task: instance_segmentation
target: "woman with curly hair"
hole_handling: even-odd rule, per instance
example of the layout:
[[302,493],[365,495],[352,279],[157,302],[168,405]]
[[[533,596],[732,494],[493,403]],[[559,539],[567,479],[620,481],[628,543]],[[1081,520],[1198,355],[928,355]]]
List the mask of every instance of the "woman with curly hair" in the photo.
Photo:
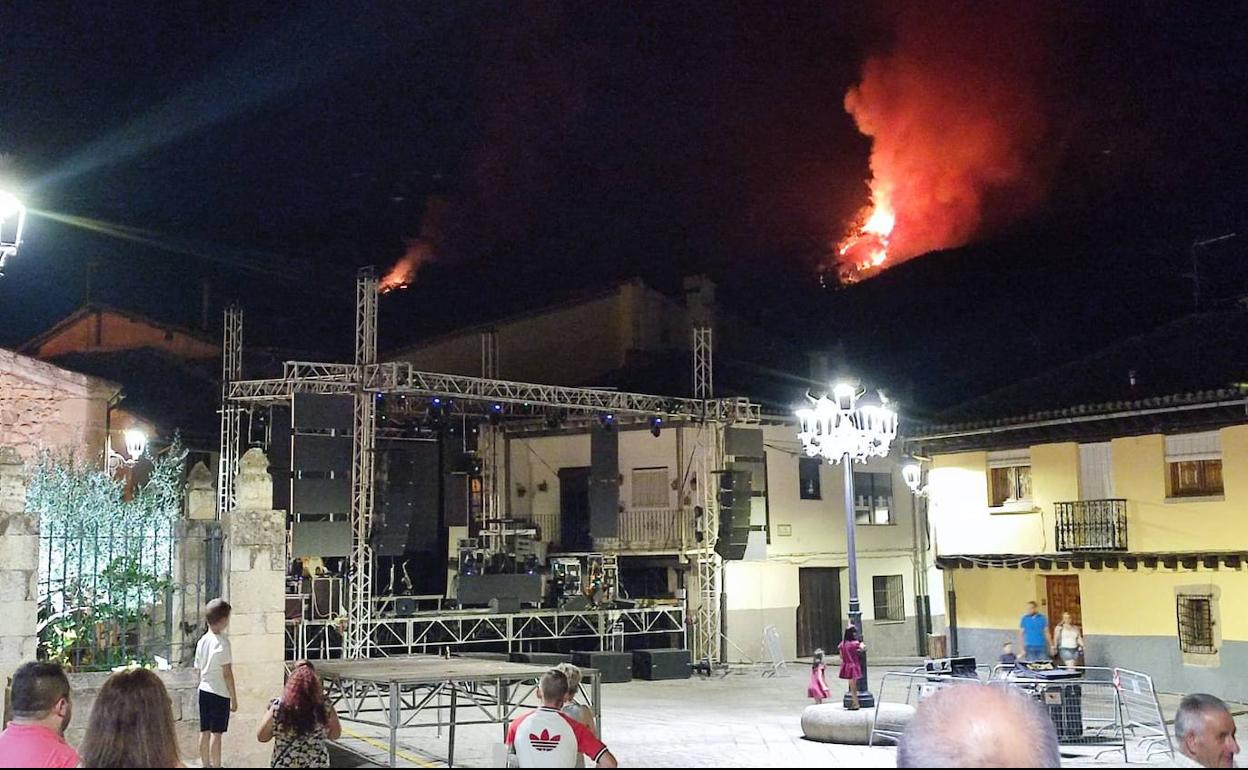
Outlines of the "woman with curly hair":
[[339,738],[343,730],[335,710],[327,701],[318,675],[310,662],[299,661],[288,678],[282,697],[272,702],[260,725],[257,736],[260,742],[275,741],[271,764],[275,768],[330,768],[328,742]]
[[171,701],[164,685],[156,674],[146,669],[133,669],[117,672],[110,676],[101,688],[93,707],[81,749],[82,768],[181,768]]

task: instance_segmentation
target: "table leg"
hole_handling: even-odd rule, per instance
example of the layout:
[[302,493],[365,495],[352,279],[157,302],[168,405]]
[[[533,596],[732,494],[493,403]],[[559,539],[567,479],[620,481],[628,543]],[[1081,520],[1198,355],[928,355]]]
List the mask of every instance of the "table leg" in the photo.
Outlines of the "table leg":
[[389,687],[389,707],[388,712],[389,720],[389,767],[397,767],[397,733],[400,716],[400,686],[395,682],[390,682]]
[[448,751],[448,767],[454,767],[455,738],[456,728],[457,692],[457,688],[452,684],[450,696],[449,742]]

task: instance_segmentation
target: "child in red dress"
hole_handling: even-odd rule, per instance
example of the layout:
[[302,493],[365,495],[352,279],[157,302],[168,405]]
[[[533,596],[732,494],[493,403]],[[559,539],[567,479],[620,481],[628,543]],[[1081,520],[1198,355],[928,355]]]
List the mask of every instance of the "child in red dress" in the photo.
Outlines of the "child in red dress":
[[862,676],[860,653],[865,651],[865,646],[860,642],[857,628],[851,625],[846,630],[842,641],[839,647],[842,662],[839,674],[839,678],[846,681],[851,698],[851,705],[850,710],[857,710],[861,707],[859,703],[857,682]]
[[820,649],[815,649],[808,689],[808,696],[815,700],[816,705],[821,704],[829,697],[830,692],[825,679],[826,666],[824,662],[824,651]]

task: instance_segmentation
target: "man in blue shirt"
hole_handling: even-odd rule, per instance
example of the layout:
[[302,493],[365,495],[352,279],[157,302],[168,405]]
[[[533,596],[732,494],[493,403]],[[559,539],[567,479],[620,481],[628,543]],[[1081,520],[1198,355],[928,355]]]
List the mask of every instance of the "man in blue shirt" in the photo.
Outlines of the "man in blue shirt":
[[1052,648],[1052,638],[1047,618],[1044,614],[1039,613],[1035,601],[1027,602],[1027,610],[1020,620],[1020,639],[1024,652],[1024,661],[1037,661],[1049,659],[1049,652]]

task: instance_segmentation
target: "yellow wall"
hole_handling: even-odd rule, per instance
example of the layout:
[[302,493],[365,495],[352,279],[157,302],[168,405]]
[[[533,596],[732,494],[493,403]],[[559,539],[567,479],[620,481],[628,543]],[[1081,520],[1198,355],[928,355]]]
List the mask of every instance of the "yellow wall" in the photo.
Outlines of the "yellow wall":
[[[1034,508],[1022,512],[988,509],[987,452],[974,452],[935,456],[930,476],[932,522],[938,554],[1054,553],[1055,503],[1079,499],[1079,456],[1077,443],[1035,445],[1030,448]],[[1225,494],[1221,500],[1166,501],[1165,437],[1154,435],[1117,439],[1111,442],[1113,495],[1128,500],[1128,546],[1134,552],[1219,551],[1242,549],[1248,542],[1248,453],[1248,425],[1222,429],[1221,438]]]
[[1084,632],[1089,635],[1139,636],[1176,636],[1175,588],[1206,585],[1220,589],[1220,626],[1223,640],[1248,640],[1248,572],[1231,570],[1172,571],[1161,569],[1118,570],[1043,571],[1024,569],[992,568],[988,569],[959,569],[952,572],[957,599],[957,619],[959,627],[1015,629],[1027,601],[1036,600],[1047,615],[1044,575],[1079,575]]

